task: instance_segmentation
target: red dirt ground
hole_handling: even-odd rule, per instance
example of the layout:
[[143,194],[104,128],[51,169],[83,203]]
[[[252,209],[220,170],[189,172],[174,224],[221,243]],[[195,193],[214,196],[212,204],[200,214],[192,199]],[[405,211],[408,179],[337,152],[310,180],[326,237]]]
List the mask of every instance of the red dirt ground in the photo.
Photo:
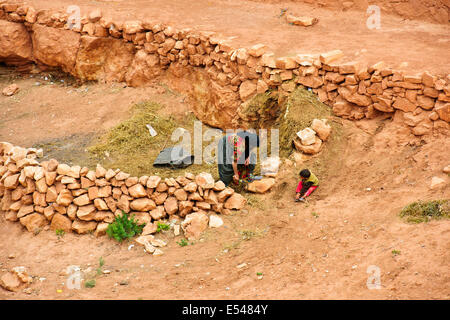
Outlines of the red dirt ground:
[[[233,216],[224,216],[225,226],[218,229],[210,229],[192,245],[181,247],[176,243],[182,237],[172,238],[171,233],[161,236],[170,241],[164,255],[156,257],[147,254],[137,245],[128,252],[128,242],[120,245],[107,238],[69,234],[59,239],[53,231],[43,231],[37,235],[26,232],[20,224],[5,221],[2,215],[0,226],[0,260],[2,272],[23,264],[36,279],[31,286],[31,294],[8,292],[0,289],[0,299],[279,299],[449,299],[450,221],[444,220],[415,225],[406,223],[397,216],[402,207],[414,201],[449,198],[450,190],[430,191],[428,187],[432,176],[447,177],[441,171],[449,162],[442,150],[450,150],[449,138],[429,138],[425,145],[389,120],[377,120],[354,122],[337,119],[345,125],[340,157],[329,158],[317,157],[325,170],[320,176],[321,186],[307,205],[292,202],[298,171],[307,164],[300,160],[283,166],[274,189],[265,196],[252,196],[252,206]],[[115,88],[100,84],[87,85],[88,94],[59,86],[33,87],[34,79],[16,80],[24,90],[18,98],[23,103],[12,103],[5,97],[0,97],[0,106],[8,104],[11,114],[18,114],[0,132],[0,139],[27,145],[42,136],[63,137],[75,131],[76,123],[86,121],[82,128],[86,133],[111,126],[125,117],[132,100],[152,98],[174,106],[179,99],[156,95],[153,88],[123,89],[121,98],[111,92]],[[69,265],[78,265],[84,270],[90,266],[95,272],[101,256],[106,261],[103,270],[110,270],[111,274],[96,276],[96,288],[76,290],[66,288],[67,275],[63,272]],[[381,273],[381,290],[369,290],[366,285],[369,265],[379,266]],[[32,128],[33,123],[46,123],[46,130],[16,130],[12,136],[4,136],[12,128]],[[101,113],[114,108],[114,120],[105,124]],[[48,114],[64,104],[64,112],[55,113],[56,121],[47,121]],[[34,111],[39,105],[40,111],[31,116],[19,117],[27,112],[23,105]],[[95,102],[94,106],[85,105],[80,113],[77,107],[85,103],[89,96]],[[45,91],[49,93],[38,102],[35,95]],[[64,126],[58,125],[58,119],[66,121]],[[243,263],[248,264],[243,269],[236,268]],[[99,117],[90,116],[95,109]],[[400,251],[400,255],[393,255],[392,250]],[[68,117],[65,112],[78,115]],[[119,285],[126,280],[128,285]],[[261,271],[263,278],[257,279]],[[38,277],[47,278],[41,282]]]

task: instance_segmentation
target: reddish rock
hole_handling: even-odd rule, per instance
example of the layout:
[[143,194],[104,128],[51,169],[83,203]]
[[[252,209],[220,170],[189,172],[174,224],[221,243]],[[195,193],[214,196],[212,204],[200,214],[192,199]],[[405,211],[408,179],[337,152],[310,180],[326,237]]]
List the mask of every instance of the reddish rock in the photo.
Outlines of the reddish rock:
[[185,220],[181,224],[181,228],[183,229],[185,237],[189,240],[194,240],[198,239],[203,231],[207,229],[209,220],[208,216],[204,212],[195,212],[186,216]]
[[47,27],[39,24],[33,24],[32,31],[33,54],[35,59],[45,65],[56,67],[61,67],[64,72],[68,72],[73,74],[77,54],[80,44],[80,34],[70,30],[66,30]]
[[20,23],[16,23],[0,20],[0,30],[3,30],[0,34],[0,61],[4,62],[8,65],[22,65],[30,62],[32,58],[32,49],[31,38],[24,25]]
[[50,228],[52,230],[64,230],[66,233],[71,231],[72,227],[72,221],[66,216],[65,216],[58,213],[54,215],[51,221]]
[[76,220],[72,222],[72,230],[79,234],[84,234],[95,231],[97,227],[97,222],[93,221],[84,221]]
[[132,44],[123,42],[119,39],[109,38],[103,38],[88,36],[82,36],[79,50],[77,56],[75,68],[76,77],[86,80],[93,80],[111,82],[121,82],[125,80],[126,73],[134,58],[134,48]]
[[235,193],[229,197],[225,202],[224,207],[226,209],[234,209],[238,210],[242,209],[245,205],[247,201],[243,196],[238,193]]
[[20,219],[20,223],[24,226],[25,226],[28,231],[31,232],[35,233],[40,231],[48,223],[46,218],[42,215],[37,213],[34,213],[21,218]]

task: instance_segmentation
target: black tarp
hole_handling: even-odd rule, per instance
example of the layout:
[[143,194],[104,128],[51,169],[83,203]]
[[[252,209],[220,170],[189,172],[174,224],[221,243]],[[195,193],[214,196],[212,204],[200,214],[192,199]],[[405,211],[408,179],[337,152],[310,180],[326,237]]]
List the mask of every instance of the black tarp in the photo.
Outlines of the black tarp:
[[183,148],[179,146],[171,147],[162,150],[159,154],[155,161],[154,160],[153,166],[158,167],[164,167],[183,168],[187,167],[193,164],[194,160],[194,156],[192,155]]

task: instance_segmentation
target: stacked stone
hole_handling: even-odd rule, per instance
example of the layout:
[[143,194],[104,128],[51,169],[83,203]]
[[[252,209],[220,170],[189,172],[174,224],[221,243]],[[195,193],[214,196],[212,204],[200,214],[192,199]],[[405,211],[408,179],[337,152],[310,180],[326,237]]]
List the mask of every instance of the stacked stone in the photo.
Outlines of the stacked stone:
[[50,229],[55,230],[60,229],[67,232],[74,231],[80,234],[94,232],[96,236],[104,235],[108,226],[122,212],[134,215],[139,223],[146,223],[145,235],[156,232],[157,221],[175,218],[180,220],[194,213],[202,214],[207,218],[212,214],[230,214],[234,210],[242,209],[246,202],[245,198],[226,187],[221,181],[215,182],[210,174],[202,173],[196,176],[187,172],[184,176],[162,180],[159,176],[133,177],[119,170],[105,169],[98,164],[94,171],[86,167],[64,165],[53,159],[39,163],[36,159],[39,152],[32,148],[21,148],[6,142],[0,142],[0,207],[8,221],[18,221],[31,232],[35,232],[50,224]]
[[[372,118],[383,113],[391,114],[401,122],[410,126],[414,135],[423,135],[438,131],[448,131],[450,119],[450,76],[436,77],[427,72],[417,75],[405,75],[386,66],[381,62],[368,67],[359,62],[343,62],[343,51],[336,50],[318,55],[301,54],[291,57],[277,57],[261,43],[249,48],[233,48],[228,40],[219,38],[213,32],[196,32],[190,29],[179,30],[157,22],[136,20],[117,23],[106,17],[97,9],[82,17],[77,27],[67,13],[48,10],[37,10],[28,5],[12,4],[2,1],[0,5],[0,27],[19,38],[16,42],[23,45],[10,46],[3,57],[0,52],[0,61],[13,62],[21,59],[59,68],[81,79],[88,80],[124,81],[131,86],[139,86],[150,82],[167,70],[178,77],[187,77],[193,68],[203,68],[211,84],[206,87],[215,98],[210,106],[197,115],[209,125],[225,128],[238,119],[242,119],[244,103],[258,93],[263,93],[270,89],[283,93],[290,93],[299,86],[310,88],[318,95],[320,100],[331,107],[337,116],[352,119]],[[21,36],[23,24],[31,35]],[[8,25],[1,19],[12,22]],[[0,35],[0,49],[2,40]]]

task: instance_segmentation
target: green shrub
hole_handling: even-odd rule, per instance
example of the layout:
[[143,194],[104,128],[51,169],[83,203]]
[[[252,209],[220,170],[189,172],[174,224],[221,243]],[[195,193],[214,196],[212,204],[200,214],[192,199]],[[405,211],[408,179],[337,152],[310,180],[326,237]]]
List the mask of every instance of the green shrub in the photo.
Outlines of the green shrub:
[[96,283],[96,280],[94,279],[92,279],[85,282],[85,287],[87,288],[91,288],[95,287]]
[[131,238],[141,233],[145,225],[146,224],[139,225],[134,217],[134,215],[130,217],[124,212],[122,210],[122,215],[117,216],[114,222],[109,225],[106,231],[110,238],[113,238],[120,242],[121,242],[125,239]]
[[157,224],[157,232],[161,232],[162,230],[166,230],[165,231],[170,229],[170,225],[168,224],[163,223],[159,222]]
[[406,206],[401,210],[400,215],[402,218],[406,218],[407,222],[414,223],[428,222],[429,220],[434,219],[450,218],[450,203],[448,199],[445,200],[421,201],[414,202]]
[[188,245],[188,241],[186,239],[182,239],[178,242],[176,243],[180,246],[183,247]]

